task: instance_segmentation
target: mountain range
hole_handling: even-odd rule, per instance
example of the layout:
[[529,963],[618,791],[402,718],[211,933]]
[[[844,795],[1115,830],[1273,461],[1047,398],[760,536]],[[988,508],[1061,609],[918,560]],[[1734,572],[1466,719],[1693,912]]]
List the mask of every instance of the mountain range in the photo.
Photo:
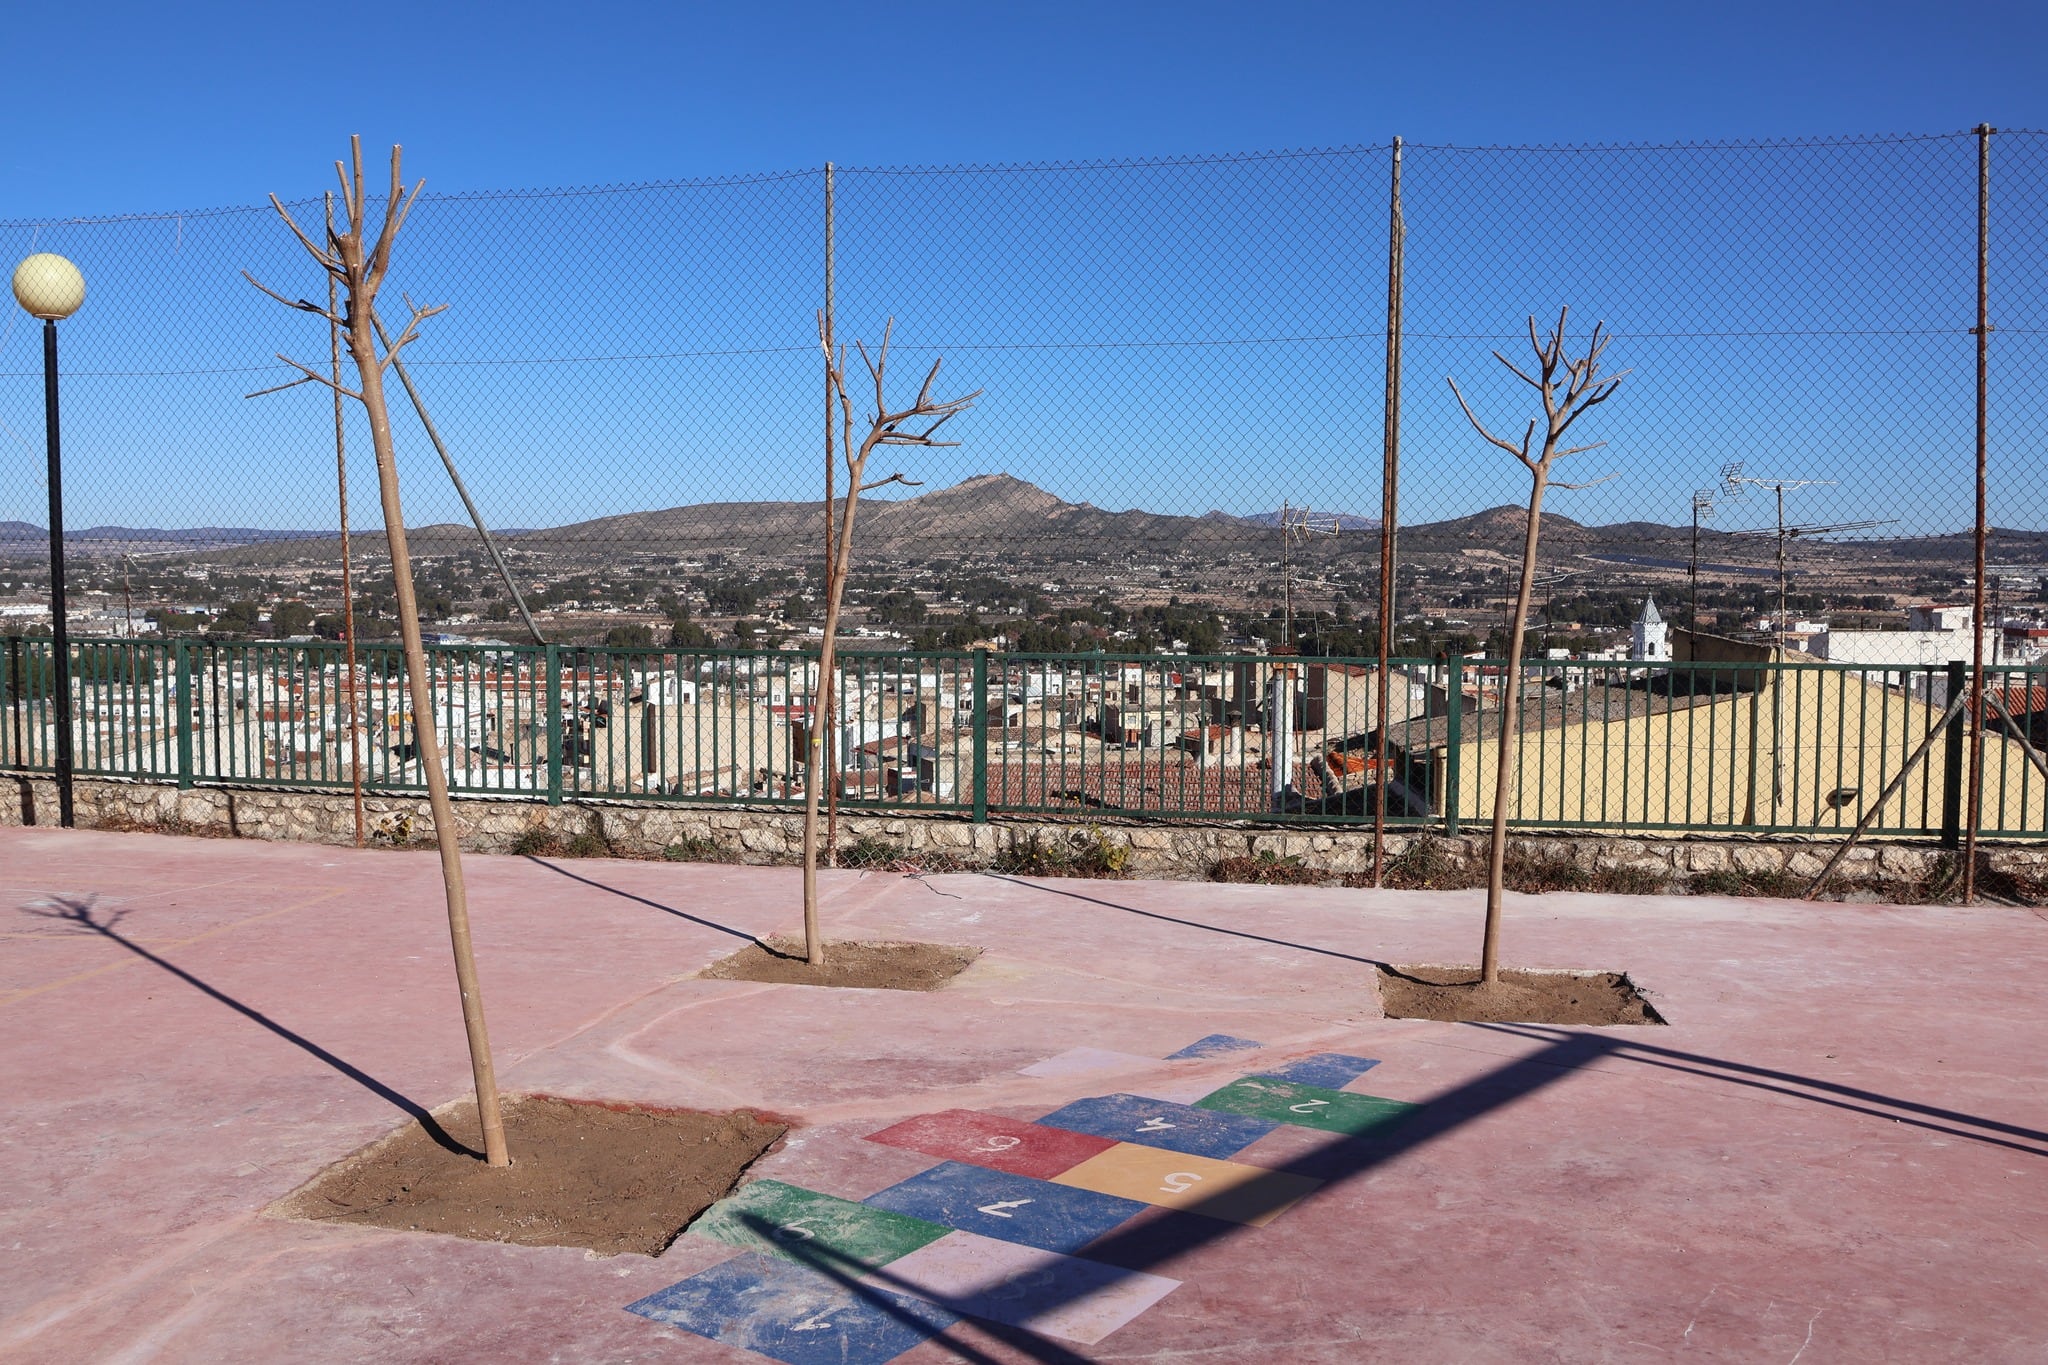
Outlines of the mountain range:
[[[1216,554],[1277,547],[1280,513],[1177,515],[1134,510],[1112,512],[1085,502],[1073,503],[1008,474],[986,474],[917,496],[864,502],[855,536],[862,558],[925,557],[993,548],[1041,563],[1137,548]],[[614,549],[678,556],[716,552],[777,556],[819,543],[823,517],[819,500],[708,503],[610,516],[547,528],[498,531],[505,545],[546,554],[588,559]],[[254,564],[334,555],[335,533],[247,528],[142,529],[100,526],[66,533],[79,554],[181,554],[214,562]],[[1545,550],[1558,554],[1684,554],[1689,547],[1690,529],[1640,521],[1591,526],[1551,513],[1543,522]],[[1400,528],[1402,555],[1518,550],[1526,514],[1520,507],[1497,507],[1462,517]],[[1836,546],[1801,544],[1804,557],[1820,549],[1893,559],[1946,560],[1967,554],[1971,538],[1968,533]],[[1377,542],[1375,518],[1337,513],[1342,534],[1307,546],[1310,555],[1358,551]],[[415,553],[446,553],[475,545],[475,532],[464,524],[431,524],[408,529]],[[0,556],[17,559],[47,553],[47,532],[27,522],[0,522]],[[1746,558],[1769,552],[1771,539],[1703,529],[1701,547]],[[2001,557],[2048,557],[2048,532],[1995,531]],[[364,530],[354,540],[364,552],[382,553],[383,534]]]

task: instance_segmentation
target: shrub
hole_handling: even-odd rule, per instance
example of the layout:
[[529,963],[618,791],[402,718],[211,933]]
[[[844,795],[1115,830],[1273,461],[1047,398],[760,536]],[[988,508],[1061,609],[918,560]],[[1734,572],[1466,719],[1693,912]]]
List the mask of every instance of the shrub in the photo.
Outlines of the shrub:
[[708,837],[688,836],[683,839],[664,846],[661,856],[666,860],[673,862],[730,862],[731,855],[714,840]]
[[1129,846],[1113,842],[1100,827],[1092,825],[1065,838],[1048,839],[1035,831],[1027,841],[1014,844],[998,853],[991,870],[1014,875],[1063,876],[1106,879],[1125,878],[1131,852]]
[[1235,855],[1222,859],[1212,868],[1211,879],[1218,882],[1245,884],[1286,885],[1321,885],[1333,880],[1329,872],[1303,866],[1298,856],[1279,857],[1269,850],[1250,855]]
[[[1433,890],[1464,889],[1482,884],[1482,875],[1456,867],[1442,839],[1432,833],[1424,832],[1414,837],[1402,851],[1387,861],[1383,869],[1382,884],[1390,889],[1428,889]],[[1359,874],[1359,885],[1370,885],[1370,873]]]
[[512,843],[510,850],[513,855],[534,857],[557,856],[561,851],[561,845],[552,832],[543,826],[535,826],[523,831]]
[[888,840],[870,835],[861,835],[853,844],[837,851],[837,863],[839,867],[874,870],[886,870],[895,866],[903,854]]

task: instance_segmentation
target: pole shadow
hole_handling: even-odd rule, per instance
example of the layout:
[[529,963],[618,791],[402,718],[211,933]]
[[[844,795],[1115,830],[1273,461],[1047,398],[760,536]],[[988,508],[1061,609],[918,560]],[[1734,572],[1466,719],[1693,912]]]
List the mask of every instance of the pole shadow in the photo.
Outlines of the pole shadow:
[[484,1154],[450,1135],[427,1108],[332,1052],[155,953],[120,932],[121,912],[98,913],[92,900],[77,900],[53,896],[49,900],[60,908],[28,910],[39,917],[59,921],[104,938],[176,978],[298,1048],[412,1117],[436,1144],[449,1151],[482,1160]]
[[[1824,1080],[1636,1041],[1616,1039],[1609,1053],[1616,1059],[1758,1090],[2029,1154],[2048,1157],[2048,1132],[1973,1115]],[[1470,1026],[1514,1037],[1549,1042],[1564,1034],[1562,1030],[1542,1025],[1480,1024]]]
[[999,873],[982,872],[975,875],[1052,895],[1059,896],[1165,923],[1378,968],[1391,965],[1380,960],[1339,951],[1181,918],[1160,912],[1137,908]]
[[525,855],[527,861],[591,888],[626,899],[687,921],[752,943],[756,941],[756,936],[715,921],[703,918],[633,893],[628,892],[575,873],[535,855]]

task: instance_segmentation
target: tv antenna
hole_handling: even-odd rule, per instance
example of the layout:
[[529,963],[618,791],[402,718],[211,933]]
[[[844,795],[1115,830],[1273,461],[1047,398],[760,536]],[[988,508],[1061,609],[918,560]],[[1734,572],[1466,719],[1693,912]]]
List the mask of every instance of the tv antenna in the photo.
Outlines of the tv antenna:
[[1294,508],[1290,503],[1283,503],[1279,521],[1283,542],[1284,608],[1284,642],[1291,647],[1295,643],[1293,599],[1294,577],[1292,551],[1296,543],[1306,544],[1316,537],[1333,538],[1341,530],[1341,516],[1330,514],[1315,515],[1308,507]]
[[1688,632],[1695,637],[1698,632],[1698,580],[1700,545],[1700,531],[1702,523],[1713,519],[1719,502],[1731,499],[1732,495],[1725,490],[1730,486],[1725,481],[1731,468],[1739,474],[1740,464],[1723,467],[1724,483],[1717,488],[1696,489],[1691,498],[1692,527],[1689,569],[1690,596]]
[[1818,523],[1788,524],[1785,519],[1785,494],[1788,490],[1819,486],[1834,486],[1837,481],[1808,479],[1775,479],[1747,476],[1741,472],[1741,463],[1723,468],[1724,484],[1733,487],[1753,486],[1770,489],[1775,495],[1776,523],[1774,528],[1761,528],[1733,533],[1750,536],[1771,535],[1775,537],[1778,584],[1778,610],[1773,634],[1777,645],[1783,648],[1787,632],[1787,573],[1788,545],[1794,539],[1819,537],[1838,533],[1865,530],[1892,523],[1898,519],[1875,519],[1826,524]]
[[[1775,494],[1776,528],[1758,528],[1734,534],[1753,536],[1769,534],[1775,537],[1778,581],[1778,608],[1774,632],[1776,662],[1782,663],[1787,633],[1787,548],[1792,539],[1817,537],[1835,533],[1871,529],[1896,519],[1826,523],[1788,524],[1785,519],[1785,493],[1792,489],[1835,485],[1835,480],[1769,479],[1744,475],[1738,463],[1731,473],[1724,469],[1724,482],[1731,486],[1768,488]],[[1784,737],[1783,733],[1782,676],[1774,681],[1772,689],[1773,739],[1773,776],[1772,797],[1773,819],[1783,799]]]

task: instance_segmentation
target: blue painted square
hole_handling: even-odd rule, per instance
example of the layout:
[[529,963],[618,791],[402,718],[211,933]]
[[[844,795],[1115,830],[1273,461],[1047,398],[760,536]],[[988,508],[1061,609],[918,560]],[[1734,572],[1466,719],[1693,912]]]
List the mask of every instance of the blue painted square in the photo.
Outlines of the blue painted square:
[[1175,1060],[1206,1057],[1259,1048],[1263,1044],[1221,1033],[1209,1035],[1169,1055],[1165,1060]]
[[866,1204],[992,1238],[1062,1253],[1072,1253],[1146,1209],[1144,1203],[1027,1177],[949,1161],[869,1197]]
[[1333,1090],[1340,1089],[1367,1071],[1380,1064],[1378,1060],[1333,1053],[1324,1053],[1301,1058],[1276,1069],[1259,1074],[1266,1077]]
[[1039,1119],[1041,1124],[1120,1141],[1219,1159],[1231,1157],[1278,1126],[1275,1122],[1240,1114],[1228,1113],[1126,1094],[1079,1099]]
[[845,1284],[836,1278],[781,1258],[747,1252],[627,1306],[628,1311],[722,1343],[794,1365],[882,1365],[954,1324],[956,1313],[885,1289]]

